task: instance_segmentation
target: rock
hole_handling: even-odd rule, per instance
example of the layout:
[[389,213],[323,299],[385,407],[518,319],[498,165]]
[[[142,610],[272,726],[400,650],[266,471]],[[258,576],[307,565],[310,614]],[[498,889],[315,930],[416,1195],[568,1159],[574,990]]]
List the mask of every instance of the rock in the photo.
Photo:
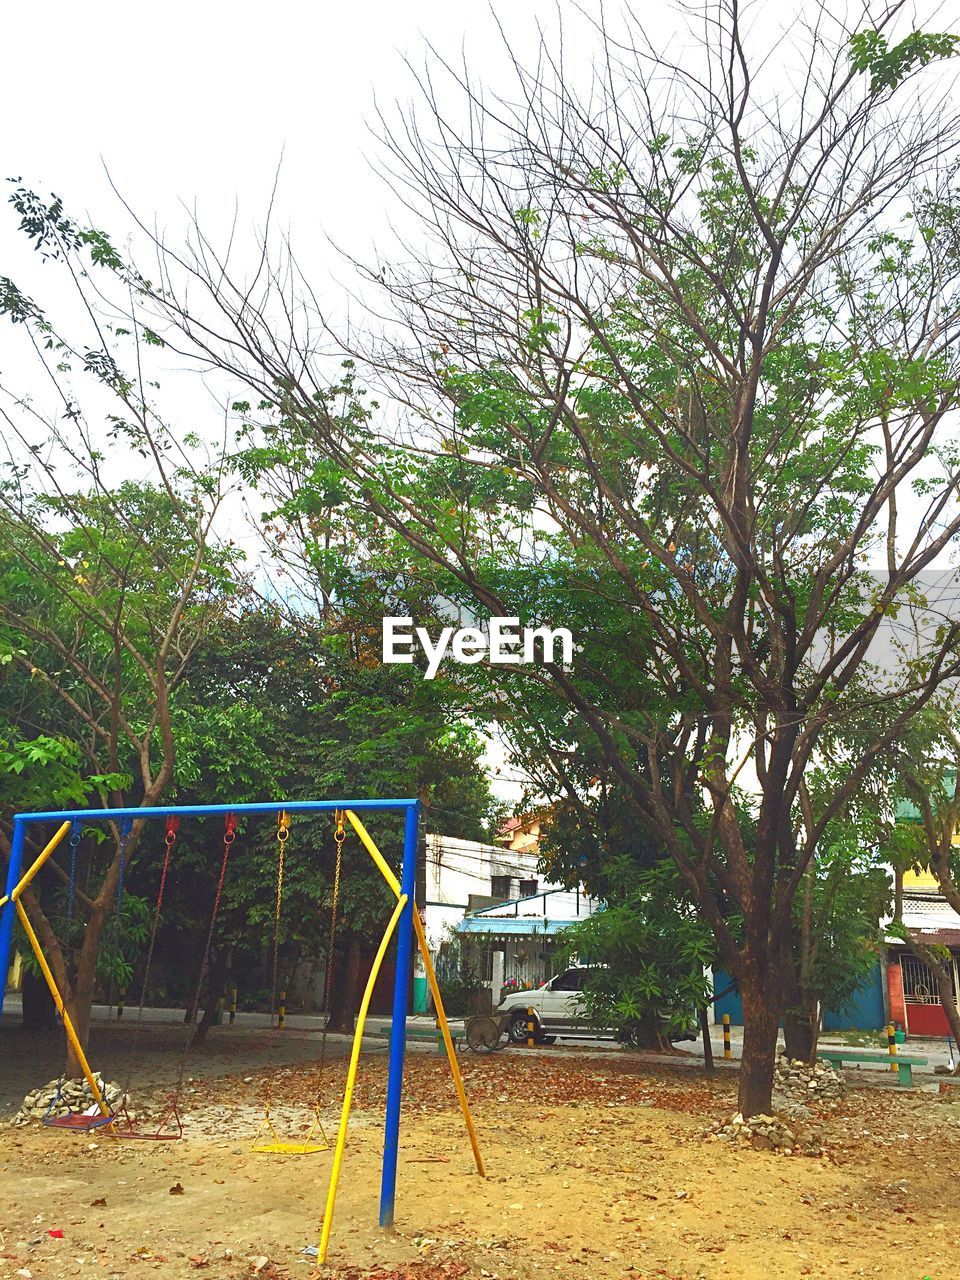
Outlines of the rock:
[[[20,1108],[10,1123],[18,1126],[41,1120],[48,1115],[63,1116],[75,1112],[85,1112],[96,1103],[87,1081],[65,1081],[61,1078],[49,1081],[45,1086],[32,1090],[26,1095]],[[115,1082],[104,1081],[102,1075],[98,1074],[93,1077],[108,1107],[114,1108],[124,1097],[124,1091],[121,1085]]]

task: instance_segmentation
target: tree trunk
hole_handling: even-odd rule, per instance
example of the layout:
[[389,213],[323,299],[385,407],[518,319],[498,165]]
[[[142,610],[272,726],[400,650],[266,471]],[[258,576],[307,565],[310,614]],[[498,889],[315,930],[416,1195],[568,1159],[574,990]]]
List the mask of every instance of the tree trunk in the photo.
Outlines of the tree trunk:
[[715,1070],[712,1048],[708,1010],[705,1006],[697,1010],[703,1045],[705,1066],[706,1071],[711,1073]]
[[45,981],[31,972],[24,970],[22,985],[22,1029],[30,1032],[52,1030],[58,1025],[54,1002]]
[[[80,1002],[72,991],[63,1001],[79,1040],[85,1051],[88,1039],[92,1001]],[[66,1040],[66,1051],[65,1074],[67,1079],[78,1080],[83,1078],[83,1069],[70,1041]]]
[[331,997],[332,1008],[327,1025],[327,1030],[349,1034],[353,1033],[356,1014],[358,1009],[360,996],[360,972],[362,957],[362,948],[360,935],[351,934],[347,944],[347,953],[345,958],[341,980],[335,984]]
[[739,1083],[738,1108],[745,1119],[758,1114],[770,1114],[777,1043],[779,1016],[779,1003],[770,983],[766,984],[752,980],[741,980],[744,1017],[744,1031]]
[[814,1018],[810,1010],[803,1007],[794,1005],[786,1009],[783,1017],[785,1048],[785,1054],[789,1059],[810,1063],[816,1052],[816,1037],[814,1027]]
[[[101,937],[106,917],[106,911],[95,906],[91,913],[84,932],[84,939],[78,959],[75,977],[69,994],[61,993],[81,1045],[87,1048],[96,978],[96,969]],[[83,1073],[78,1059],[68,1040],[66,1047],[66,1076],[71,1079],[80,1079]]]
[[231,947],[222,947],[215,955],[208,972],[208,987],[203,1015],[197,1024],[189,1043],[189,1048],[193,1049],[201,1045],[206,1038],[209,1029],[214,1023],[219,1003],[225,991],[229,970]]

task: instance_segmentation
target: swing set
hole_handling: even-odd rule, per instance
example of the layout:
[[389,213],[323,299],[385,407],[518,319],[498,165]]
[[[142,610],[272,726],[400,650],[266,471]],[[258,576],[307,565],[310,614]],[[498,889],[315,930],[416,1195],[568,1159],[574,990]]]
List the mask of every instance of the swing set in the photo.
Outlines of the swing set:
[[[50,1126],[80,1131],[98,1128],[111,1137],[159,1141],[179,1139],[184,1131],[178,1104],[190,1041],[180,1055],[175,1086],[156,1127],[138,1128],[127,1111],[126,1102],[173,850],[182,818],[218,815],[224,819],[223,853],[200,970],[188,1010],[188,1022],[196,1015],[208,963],[232,846],[242,817],[276,814],[277,884],[272,954],[271,1028],[278,1026],[277,981],[287,843],[293,814],[331,812],[335,821],[336,862],[331,902],[324,1003],[329,1011],[343,850],[348,822],[383,877],[396,902],[374,958],[359,1009],[347,1073],[323,1216],[318,1262],[323,1263],[327,1255],[366,1018],[379,974],[394,933],[397,939],[380,1198],[379,1226],[390,1229],[394,1219],[409,983],[414,932],[423,959],[450,1068],[479,1176],[486,1174],[453,1043],[420,917],[413,904],[420,805],[416,800],[318,801],[26,813],[15,816],[5,895],[0,898],[0,974],[8,970],[14,917],[19,919],[52,996],[69,1043],[94,1098],[96,1111],[45,1117]],[[68,834],[71,852],[68,918],[71,914],[80,835],[85,825],[119,822],[120,844],[119,902],[122,894],[127,844],[134,822],[154,819],[166,822],[165,852],[146,956],[137,1019],[123,1091],[117,1106],[111,1110],[91,1069],[56,982],[20,897]],[[256,1152],[280,1156],[312,1154],[330,1149],[320,1118],[327,1042],[324,1026],[312,1123],[304,1140],[286,1141],[278,1131],[271,1110],[272,1070],[268,1075],[263,1118],[251,1148]],[[399,881],[360,819],[364,811],[403,811],[405,820],[401,875]],[[22,871],[28,827],[58,821],[58,829],[26,872]],[[0,984],[0,1009],[2,1013],[4,984]]]

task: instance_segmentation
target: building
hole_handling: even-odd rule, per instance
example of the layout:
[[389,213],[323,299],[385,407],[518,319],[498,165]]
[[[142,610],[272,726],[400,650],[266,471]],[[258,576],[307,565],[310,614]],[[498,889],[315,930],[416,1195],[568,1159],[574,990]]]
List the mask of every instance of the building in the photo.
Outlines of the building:
[[557,935],[569,925],[590,917],[598,904],[580,888],[568,889],[544,879],[540,872],[536,838],[513,827],[500,846],[433,834],[426,835],[425,929],[432,955],[457,938],[462,952],[492,995],[494,1004],[499,1001],[502,986],[536,987],[556,972],[552,956],[558,945]]
[[[910,1034],[922,1036],[948,1036],[952,1034],[941,1002],[935,975],[899,937],[887,936],[886,976],[890,1020]],[[945,947],[950,951],[955,992],[960,992],[960,918],[941,895],[937,881],[930,871],[904,873],[903,896],[903,924],[923,944]]]
[[[885,951],[844,1009],[823,1012],[823,1030],[879,1030],[891,1023],[913,1036],[948,1037],[951,1033],[934,975],[901,938],[892,933],[885,936]],[[954,989],[960,994],[960,918],[942,896],[937,880],[929,870],[907,871],[903,874],[902,916],[905,927],[925,944],[945,947],[951,952]],[[734,1024],[742,1023],[742,1002],[722,970],[714,971],[714,988],[718,995],[714,1005],[716,1021],[726,1012]],[[918,822],[920,814],[910,802],[900,802],[897,807],[897,821]]]

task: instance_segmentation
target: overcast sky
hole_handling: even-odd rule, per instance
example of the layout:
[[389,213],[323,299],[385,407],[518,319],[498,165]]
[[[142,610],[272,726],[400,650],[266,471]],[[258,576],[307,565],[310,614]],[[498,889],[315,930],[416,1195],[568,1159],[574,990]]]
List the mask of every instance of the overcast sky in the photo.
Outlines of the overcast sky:
[[[427,39],[453,57],[465,46],[474,71],[496,79],[502,56],[496,26],[485,4],[435,0],[399,3],[382,0],[352,0],[348,3],[188,3],[178,0],[155,6],[110,2],[84,6],[55,2],[44,6],[6,6],[4,15],[7,130],[3,146],[4,176],[19,175],[40,190],[56,190],[73,209],[89,210],[96,224],[121,229],[125,224],[102,172],[106,163],[121,190],[148,220],[155,214],[171,231],[181,224],[178,201],[198,202],[205,225],[227,222],[237,198],[251,220],[263,208],[278,160],[284,155],[279,208],[294,226],[299,250],[319,271],[327,253],[319,229],[357,247],[385,231],[390,195],[370,173],[365,155],[372,148],[367,129],[375,97],[383,104],[410,97],[412,84],[403,56],[421,64]],[[554,0],[525,0],[501,7],[513,41],[529,49],[538,21],[554,32],[558,26]],[[14,238],[9,218],[0,220],[0,251],[6,260]],[[672,21],[667,3],[656,3],[652,26]]]

